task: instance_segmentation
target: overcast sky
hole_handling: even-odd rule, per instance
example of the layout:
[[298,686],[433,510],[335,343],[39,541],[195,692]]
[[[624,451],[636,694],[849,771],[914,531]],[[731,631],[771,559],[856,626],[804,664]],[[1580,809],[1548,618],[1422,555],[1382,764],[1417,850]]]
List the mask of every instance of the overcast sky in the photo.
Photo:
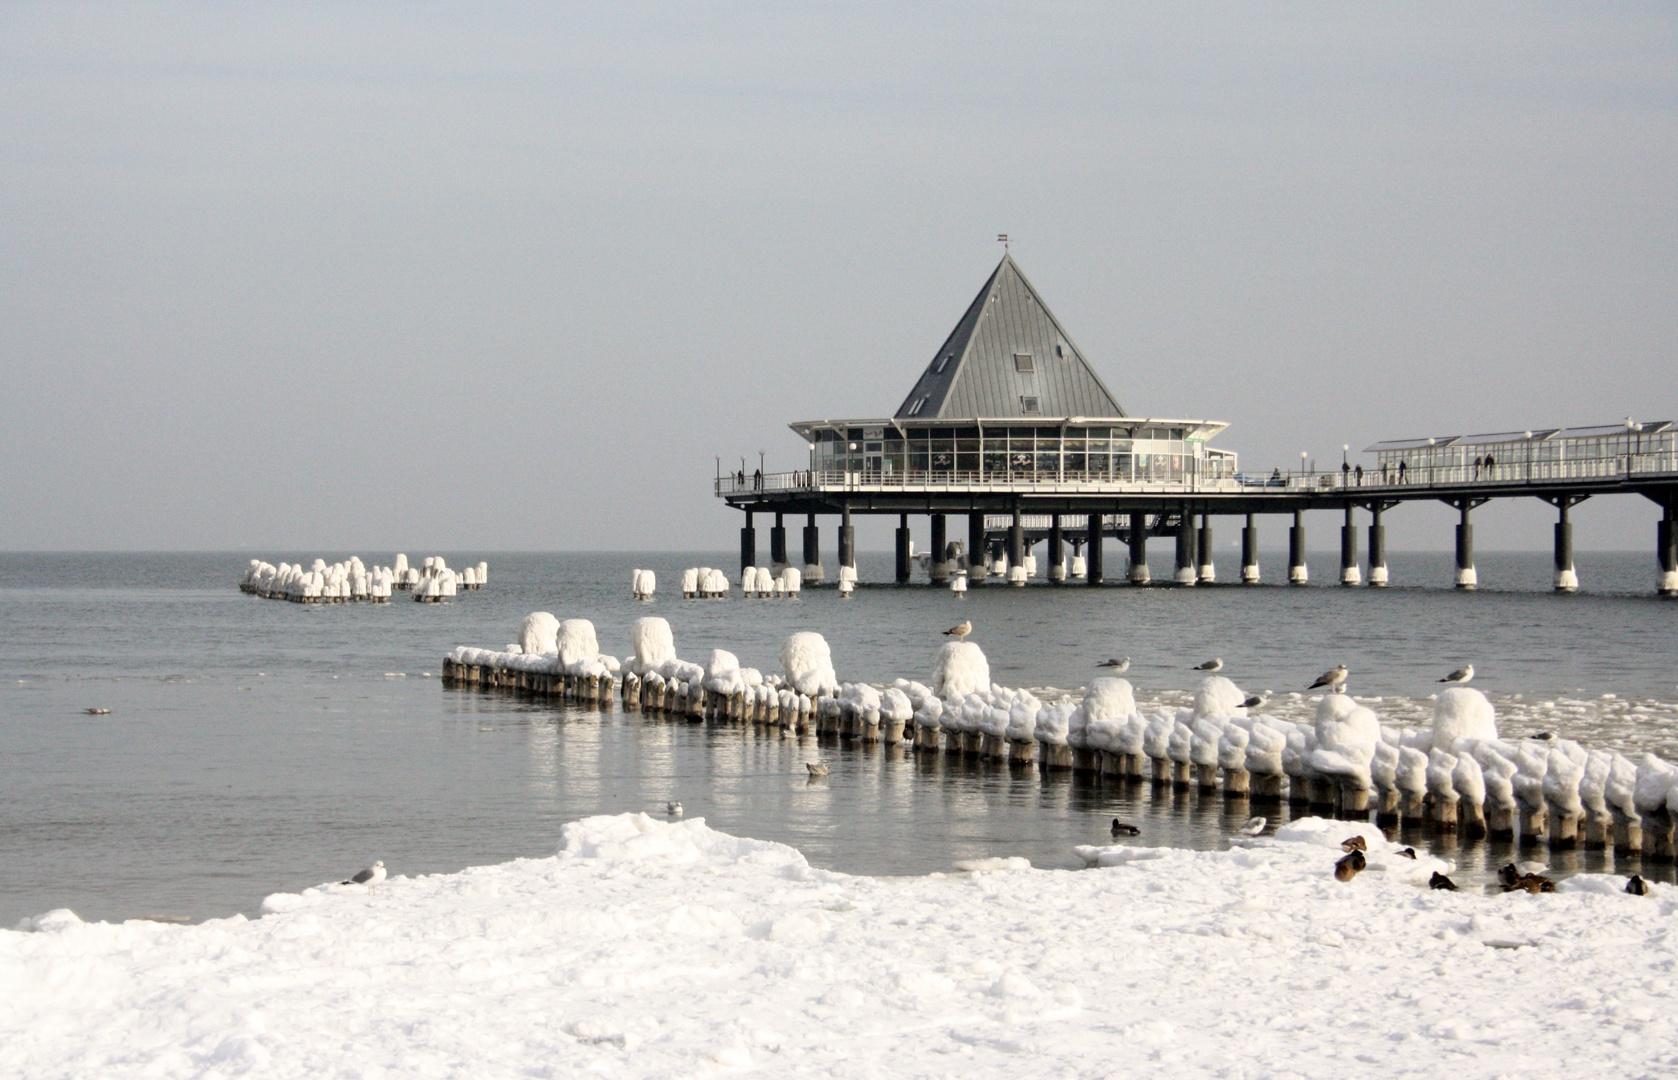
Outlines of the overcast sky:
[[[1223,419],[1247,470],[1296,463],[1303,449],[1326,465],[1381,438],[1678,417],[1678,5],[1662,4],[598,4],[29,4],[0,6],[0,548],[234,548],[341,551],[732,547],[740,518],[709,497],[714,465],[766,450],[771,470],[805,462],[789,420],[891,413],[992,269],[1005,230],[1023,267],[1130,413]],[[1653,503],[1598,498],[1577,510],[1580,548],[1654,548]],[[1546,547],[1552,511],[1535,502],[1480,510],[1480,548]],[[1449,546],[1452,513],[1442,506],[1389,513],[1391,547]],[[1332,547],[1329,515],[1318,515],[1312,541]]]

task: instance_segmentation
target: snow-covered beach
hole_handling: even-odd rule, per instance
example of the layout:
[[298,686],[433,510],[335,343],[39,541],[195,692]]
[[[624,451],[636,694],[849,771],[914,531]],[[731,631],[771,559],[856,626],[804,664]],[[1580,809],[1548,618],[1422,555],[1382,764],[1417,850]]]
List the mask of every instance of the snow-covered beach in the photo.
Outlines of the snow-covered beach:
[[[1083,854],[1110,866],[1078,872],[1011,868],[1007,860],[916,878],[855,877],[814,869],[792,848],[715,833],[697,819],[669,823],[629,814],[567,824],[560,855],[362,887],[333,885],[268,898],[262,917],[177,926],[146,922],[88,925],[61,911],[32,921],[33,932],[0,931],[0,1072],[31,1077],[571,1076],[678,1077],[751,1069],[799,1075],[1130,1076],[1314,1077],[1671,1075],[1678,1067],[1677,888],[1627,895],[1622,877],[1578,876],[1546,895],[1428,891],[1424,882],[1438,864],[1396,856],[1370,827],[1310,818],[1222,853],[1134,847]],[[1369,868],[1346,884],[1331,876],[1345,833],[1369,836]]]

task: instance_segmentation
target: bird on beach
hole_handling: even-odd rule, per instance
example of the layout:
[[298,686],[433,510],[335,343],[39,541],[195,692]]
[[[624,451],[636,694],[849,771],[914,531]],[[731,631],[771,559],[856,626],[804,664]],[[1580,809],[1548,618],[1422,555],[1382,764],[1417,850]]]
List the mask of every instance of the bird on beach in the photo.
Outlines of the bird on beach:
[[1207,672],[1216,672],[1221,670],[1224,665],[1221,656],[1194,666],[1191,670]]
[[684,811],[682,805],[679,801],[669,801],[666,805],[666,814],[672,817],[679,817],[683,815]]
[[1263,816],[1253,816],[1239,829],[1244,835],[1256,837],[1263,833],[1268,823],[1267,818]]
[[964,639],[972,631],[972,625],[970,620],[964,620],[963,622],[952,627],[943,632],[944,636],[949,636],[959,639]]
[[1360,872],[1367,867],[1367,859],[1362,850],[1353,850],[1336,862],[1334,872],[1335,879],[1342,882],[1349,882]]
[[1447,876],[1435,870],[1429,881],[1429,889],[1440,891],[1458,891],[1456,884]]
[[1634,874],[1628,879],[1624,891],[1629,894],[1634,895],[1643,896],[1648,894],[1648,886],[1645,880],[1639,875]]
[[829,770],[827,764],[820,762],[805,762],[806,768],[811,779],[824,778],[829,775]]
[[1113,818],[1111,828],[1111,835],[1115,837],[1126,836],[1136,836],[1140,835],[1140,830],[1137,826],[1123,822],[1117,818]]
[[1131,664],[1131,658],[1127,656],[1122,658],[1110,658],[1099,662],[1096,666],[1102,668],[1113,670],[1117,675],[1127,672]]
[[384,881],[386,877],[386,869],[382,860],[377,860],[369,867],[357,873],[351,878],[339,883],[344,885],[355,884],[374,886]]
[[1473,679],[1475,672],[1473,665],[1469,664],[1452,672],[1437,681],[1442,683],[1465,684]]
[[1342,692],[1350,672],[1344,664],[1340,664],[1317,678],[1307,689],[1326,687],[1332,692]]
[[1355,850],[1360,851],[1368,851],[1367,843],[1364,837],[1360,834],[1348,838],[1342,842],[1341,846],[1343,851],[1350,852]]
[[104,707],[89,707],[84,710],[87,715],[107,715],[112,711],[108,708]]

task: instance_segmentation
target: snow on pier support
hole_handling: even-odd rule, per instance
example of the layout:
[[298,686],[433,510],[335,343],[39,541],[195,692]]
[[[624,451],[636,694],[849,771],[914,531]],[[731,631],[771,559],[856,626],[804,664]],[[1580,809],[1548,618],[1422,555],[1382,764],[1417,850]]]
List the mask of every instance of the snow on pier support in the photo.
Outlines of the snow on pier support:
[[1088,586],[1097,586],[1103,584],[1104,571],[1103,556],[1104,523],[1102,513],[1091,513],[1088,520],[1085,543],[1087,552],[1087,567],[1085,581]]
[[821,562],[819,532],[815,515],[810,513],[802,533],[803,559],[804,563],[803,576],[804,580],[812,584],[821,584],[824,579],[824,569]]
[[1308,576],[1305,545],[1306,541],[1303,519],[1303,512],[1296,510],[1294,514],[1294,520],[1289,532],[1289,585],[1304,585],[1308,583]]
[[1147,538],[1148,530],[1146,513],[1142,511],[1132,511],[1129,516],[1128,540],[1129,556],[1128,581],[1133,585],[1146,585],[1150,583],[1150,574],[1147,558]]
[[944,585],[948,583],[951,573],[950,546],[947,537],[947,524],[945,514],[935,513],[929,516],[929,528],[931,555],[929,566],[930,581],[934,585]]
[[1185,503],[1180,512],[1176,541],[1174,582],[1180,586],[1192,586],[1196,584],[1197,574],[1196,534],[1193,514],[1189,512]]
[[1357,534],[1353,518],[1353,507],[1349,503],[1345,508],[1343,525],[1341,531],[1341,565],[1340,584],[1345,587],[1361,585],[1361,576],[1358,563]]
[[1048,570],[1048,580],[1053,583],[1063,583],[1067,577],[1065,539],[1060,514],[1052,514],[1047,554]]
[[1202,514],[1198,540],[1198,579],[1200,583],[1215,583],[1216,577],[1213,546],[1214,538],[1210,515]]
[[775,522],[771,529],[770,537],[771,551],[771,567],[774,574],[779,575],[788,565],[786,531],[781,511],[775,513]]
[[1257,584],[1260,580],[1260,570],[1258,552],[1258,534],[1255,523],[1255,515],[1248,513],[1242,532],[1242,561],[1240,581],[1244,584]]
[[1379,500],[1371,505],[1372,519],[1368,532],[1369,587],[1387,587],[1389,580],[1385,544],[1385,530],[1382,521],[1382,514],[1385,507]]
[[895,533],[895,580],[898,585],[909,584],[911,577],[913,548],[910,529],[908,523],[908,514],[900,514],[900,521]]

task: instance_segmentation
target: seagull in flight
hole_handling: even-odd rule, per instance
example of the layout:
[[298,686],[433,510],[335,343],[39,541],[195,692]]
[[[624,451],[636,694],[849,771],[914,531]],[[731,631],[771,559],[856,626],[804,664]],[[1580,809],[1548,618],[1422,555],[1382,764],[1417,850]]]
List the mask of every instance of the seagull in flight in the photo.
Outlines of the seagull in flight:
[[952,627],[943,632],[944,636],[950,636],[958,639],[964,639],[972,631],[972,625],[970,620],[964,620],[963,622]]
[[340,884],[360,884],[370,886],[374,886],[384,881],[386,877],[386,869],[382,860],[377,860],[369,867],[360,871],[350,879],[345,880]]
[[1318,677],[1307,689],[1326,687],[1332,692],[1342,692],[1349,674],[1347,667],[1342,664]]
[[1209,672],[1216,672],[1221,670],[1224,665],[1221,657],[1194,666],[1191,670]]
[[1471,681],[1476,673],[1472,663],[1452,672],[1438,681],[1442,683],[1465,684]]
[[1102,668],[1111,669],[1117,674],[1122,674],[1129,670],[1131,663],[1131,658],[1127,656],[1121,659],[1115,658],[1110,658],[1099,662],[1096,666]]

